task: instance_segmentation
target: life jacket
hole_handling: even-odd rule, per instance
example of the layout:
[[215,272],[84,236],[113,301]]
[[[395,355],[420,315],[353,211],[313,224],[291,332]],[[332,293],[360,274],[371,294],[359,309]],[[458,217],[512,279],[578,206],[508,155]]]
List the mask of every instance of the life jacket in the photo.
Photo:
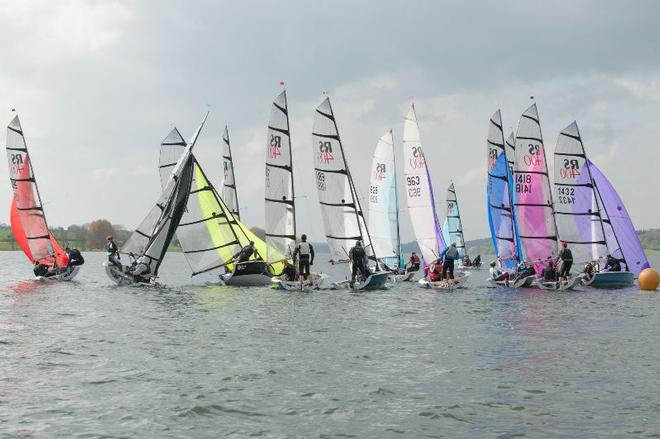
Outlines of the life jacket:
[[417,265],[420,264],[420,260],[419,256],[415,255],[412,255],[411,258],[412,263]]
[[305,242],[300,242],[298,245],[299,255],[304,258],[308,258],[311,254],[311,246],[308,242],[304,241]]

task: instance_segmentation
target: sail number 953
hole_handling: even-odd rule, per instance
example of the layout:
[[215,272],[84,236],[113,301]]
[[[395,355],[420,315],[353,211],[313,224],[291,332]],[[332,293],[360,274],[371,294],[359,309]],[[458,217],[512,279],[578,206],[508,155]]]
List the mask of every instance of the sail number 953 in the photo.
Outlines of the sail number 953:
[[419,187],[420,183],[420,176],[408,176],[406,179],[408,195],[410,198],[419,197],[421,196],[421,188]]

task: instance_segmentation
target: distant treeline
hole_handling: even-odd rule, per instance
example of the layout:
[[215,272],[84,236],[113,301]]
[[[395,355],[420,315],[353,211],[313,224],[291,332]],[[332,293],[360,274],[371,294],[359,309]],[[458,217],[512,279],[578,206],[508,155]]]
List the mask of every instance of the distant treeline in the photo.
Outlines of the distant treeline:
[[[71,225],[66,228],[61,227],[55,228],[52,231],[58,241],[62,245],[86,251],[103,250],[108,235],[113,235],[120,246],[130,236],[131,232],[120,225],[114,225],[104,219],[99,219],[87,224],[79,225]],[[650,229],[637,232],[643,247],[647,250],[653,250],[660,251],[660,229]],[[479,254],[493,254],[491,238],[484,238],[465,242],[468,252],[472,256]],[[9,226],[5,224],[0,224],[0,250],[19,250],[14,239]],[[402,244],[403,251],[406,255],[413,251],[419,251],[416,241]],[[329,250],[326,243],[313,243],[317,252],[325,252]],[[252,226],[251,230],[259,237],[263,239],[265,235],[264,229]],[[180,251],[180,246],[175,236],[170,246],[170,250]]]

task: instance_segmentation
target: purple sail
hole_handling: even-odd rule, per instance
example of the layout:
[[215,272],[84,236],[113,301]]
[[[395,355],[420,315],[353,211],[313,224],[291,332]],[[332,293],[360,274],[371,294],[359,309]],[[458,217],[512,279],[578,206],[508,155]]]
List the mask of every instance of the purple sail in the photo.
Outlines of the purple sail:
[[614,188],[604,175],[592,162],[588,161],[592,177],[603,208],[603,220],[608,247],[611,254],[615,257],[624,260],[628,270],[637,275],[644,269],[649,267],[648,261],[629,215],[621,199]]

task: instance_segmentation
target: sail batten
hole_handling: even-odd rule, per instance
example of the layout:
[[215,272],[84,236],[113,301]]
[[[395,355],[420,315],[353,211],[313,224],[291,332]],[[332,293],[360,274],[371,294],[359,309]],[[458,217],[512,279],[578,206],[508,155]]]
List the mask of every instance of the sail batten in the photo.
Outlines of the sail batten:
[[349,241],[361,240],[368,255],[376,256],[360,204],[347,163],[329,98],[325,98],[315,112],[313,131],[313,155],[318,196],[321,209],[325,235],[330,249],[331,261],[336,262],[342,262],[348,260],[348,253],[353,245]]

